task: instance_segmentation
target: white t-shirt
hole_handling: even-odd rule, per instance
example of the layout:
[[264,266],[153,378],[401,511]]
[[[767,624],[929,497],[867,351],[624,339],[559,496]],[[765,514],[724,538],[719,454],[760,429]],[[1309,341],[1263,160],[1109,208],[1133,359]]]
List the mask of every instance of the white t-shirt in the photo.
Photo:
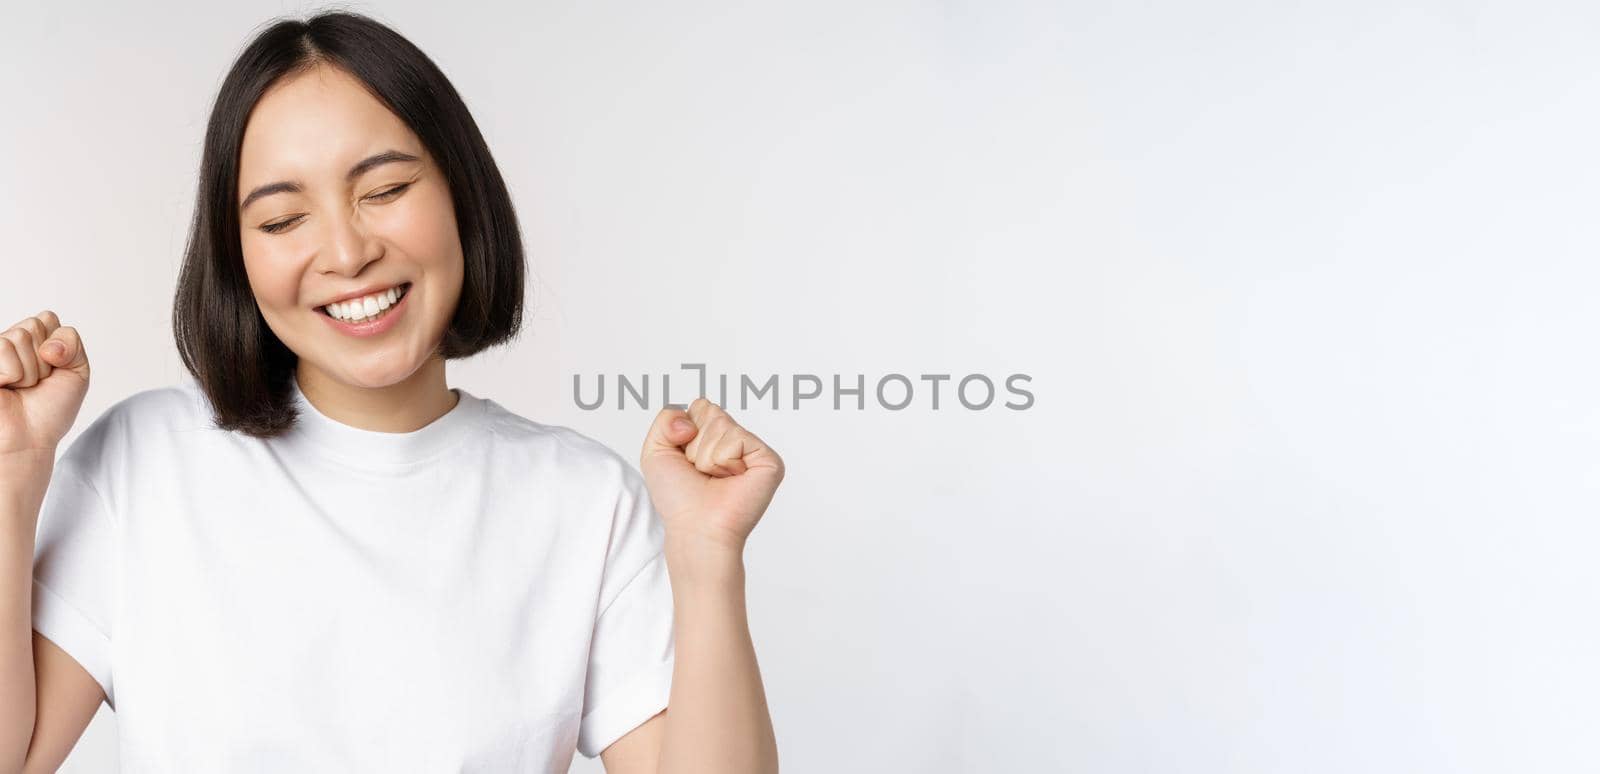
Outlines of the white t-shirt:
[[673,662],[672,600],[663,551],[663,526],[635,467],[603,444],[566,427],[536,423],[459,388],[456,408],[415,433],[385,433],[352,428],[319,413],[294,386],[300,419],[289,435],[269,441],[215,429],[204,393],[188,377],[182,384],[138,393],[116,404],[86,428],[59,458],[40,515],[34,570],[33,626],[93,674],[118,718],[121,772],[567,772],[574,750],[589,758],[667,706]]

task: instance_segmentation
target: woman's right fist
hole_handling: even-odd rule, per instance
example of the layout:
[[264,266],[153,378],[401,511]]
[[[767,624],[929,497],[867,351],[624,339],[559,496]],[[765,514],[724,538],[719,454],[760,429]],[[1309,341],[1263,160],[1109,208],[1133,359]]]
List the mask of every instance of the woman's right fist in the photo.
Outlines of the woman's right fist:
[[88,389],[90,369],[85,350],[75,328],[61,325],[53,311],[45,310],[34,316],[26,318],[0,333],[0,455],[16,453],[43,455],[53,455],[58,444],[72,426]]

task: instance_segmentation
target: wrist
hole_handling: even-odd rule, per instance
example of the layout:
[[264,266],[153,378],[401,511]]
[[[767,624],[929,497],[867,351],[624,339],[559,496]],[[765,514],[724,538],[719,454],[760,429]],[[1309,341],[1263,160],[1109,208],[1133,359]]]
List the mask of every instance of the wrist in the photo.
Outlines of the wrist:
[[48,487],[55,465],[55,449],[0,452],[0,489],[13,493],[37,490],[42,491]]
[[675,587],[686,587],[742,585],[744,579],[743,542],[711,538],[704,536],[676,535],[668,531],[664,541],[664,552],[670,577]]

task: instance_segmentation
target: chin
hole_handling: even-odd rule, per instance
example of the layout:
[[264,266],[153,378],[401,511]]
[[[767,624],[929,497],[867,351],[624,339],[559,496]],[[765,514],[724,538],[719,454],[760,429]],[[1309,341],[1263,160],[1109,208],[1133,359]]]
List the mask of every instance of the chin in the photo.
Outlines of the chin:
[[371,363],[363,364],[344,363],[333,367],[317,364],[316,368],[324,374],[326,378],[349,386],[367,389],[376,389],[388,387],[401,383],[415,372],[415,367],[409,362],[402,363],[392,356],[386,357],[373,354]]
[[376,389],[390,387],[404,382],[414,369],[409,370],[390,367],[377,368],[344,374],[345,378],[340,379],[350,385],[370,389]]

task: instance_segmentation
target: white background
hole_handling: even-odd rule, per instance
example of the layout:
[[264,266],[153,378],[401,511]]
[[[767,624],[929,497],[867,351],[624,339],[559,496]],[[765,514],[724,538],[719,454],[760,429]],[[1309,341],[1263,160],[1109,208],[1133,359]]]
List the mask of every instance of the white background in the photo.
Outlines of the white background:
[[[682,361],[749,375],[1031,374],[1032,409],[968,411],[952,401],[834,412],[830,394],[803,407],[733,412],[784,454],[790,474],[748,548],[750,618],[786,772],[1556,772],[1600,769],[1596,527],[1600,375],[1594,352],[1600,97],[1600,15],[1586,3],[1198,3],[812,2],[784,3],[366,3],[347,6],[389,22],[437,61],[467,100],[514,192],[534,273],[528,327],[518,344],[452,365],[449,380],[534,419],[577,427],[635,458],[652,412],[577,409],[571,375],[676,373]],[[223,73],[258,23],[311,6],[229,2],[129,6],[31,3],[0,22],[0,325],[49,307],[82,331],[96,370],[76,432],[116,400],[181,378],[168,320],[208,110]],[[102,707],[65,771],[115,771],[116,717]]]

